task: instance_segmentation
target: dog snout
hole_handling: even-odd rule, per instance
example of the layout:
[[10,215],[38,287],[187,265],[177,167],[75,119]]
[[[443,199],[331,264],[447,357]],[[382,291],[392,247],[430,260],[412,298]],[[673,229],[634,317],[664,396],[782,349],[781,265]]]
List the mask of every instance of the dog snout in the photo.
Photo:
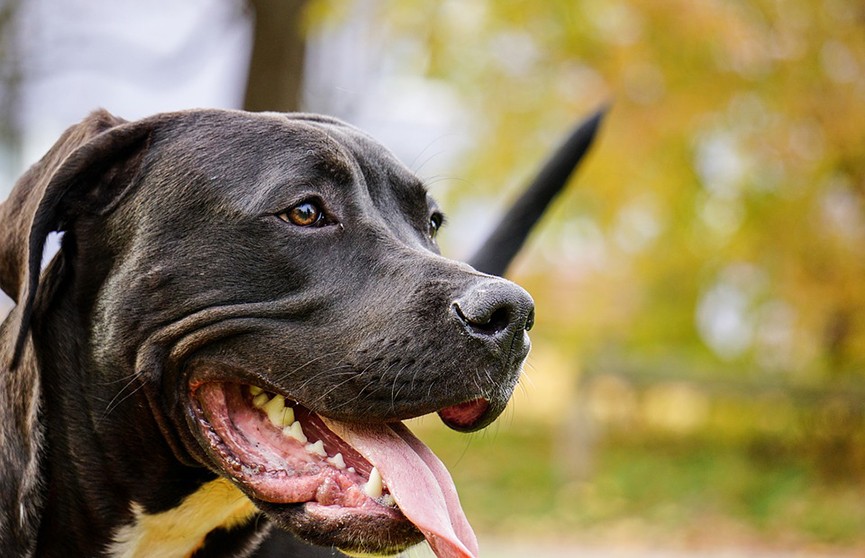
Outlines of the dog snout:
[[518,285],[502,279],[489,279],[471,287],[451,305],[454,316],[472,336],[490,345],[494,352],[504,352],[506,357],[517,353],[520,359],[528,348],[528,339],[525,334],[534,324],[534,303],[530,295]]

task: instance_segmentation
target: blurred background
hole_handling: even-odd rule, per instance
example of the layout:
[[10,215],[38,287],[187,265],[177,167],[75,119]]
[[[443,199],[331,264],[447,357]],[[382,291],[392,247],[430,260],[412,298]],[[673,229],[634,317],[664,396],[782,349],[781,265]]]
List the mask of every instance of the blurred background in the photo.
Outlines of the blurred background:
[[20,173],[43,154],[64,129],[100,105],[129,120],[161,111],[203,106],[322,112],[338,116],[372,133],[425,180],[450,217],[440,237],[445,255],[466,258],[572,125],[607,102],[611,107],[593,150],[516,261],[509,276],[534,294],[538,317],[525,376],[508,412],[488,430],[470,436],[452,433],[430,417],[412,425],[449,466],[486,556],[570,556],[622,552],[739,556],[861,556],[865,551],[865,89],[865,4],[855,0],[654,1],[616,0],[246,0],[114,0],[0,0],[0,200]]

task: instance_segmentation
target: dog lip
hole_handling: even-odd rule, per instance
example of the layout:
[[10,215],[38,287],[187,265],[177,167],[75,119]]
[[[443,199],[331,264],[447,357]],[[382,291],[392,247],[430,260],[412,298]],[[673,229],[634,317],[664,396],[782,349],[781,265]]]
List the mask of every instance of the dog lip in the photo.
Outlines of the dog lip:
[[[371,475],[372,465],[348,446],[338,446],[346,456],[342,469],[338,469],[328,451],[328,458],[305,456],[303,447],[292,440],[285,443],[295,445],[293,453],[302,455],[300,461],[282,454],[285,449],[279,445],[279,430],[272,428],[262,433],[270,425],[263,409],[253,408],[251,386],[199,379],[189,382],[192,429],[210,464],[231,478],[259,508],[285,527],[312,542],[353,550],[384,552],[401,550],[423,539],[423,534],[397,509],[385,486],[380,497],[374,498],[365,492],[365,482]],[[316,414],[296,404],[295,411],[302,416],[311,438],[324,435],[313,418]],[[335,435],[327,443],[331,450],[336,447]],[[258,427],[250,418],[256,414],[260,415]],[[276,439],[277,443],[268,448],[268,441]]]
[[439,410],[438,414],[442,421],[449,427],[458,431],[467,431],[476,430],[479,425],[483,423],[490,409],[490,401],[482,397],[447,407]]
[[[283,407],[291,416],[292,428],[274,423],[273,410],[265,403],[256,403],[257,396],[253,398],[248,386],[215,382],[204,384],[192,393],[194,414],[206,446],[218,453],[217,458],[226,457],[232,460],[237,459],[241,462],[243,475],[271,475],[287,474],[297,477],[311,476],[322,471],[338,470],[344,475],[353,475],[352,481],[365,482],[371,475],[372,465],[328,430],[315,414],[298,404]],[[298,503],[285,501],[284,497],[259,495],[263,499],[277,503]],[[280,399],[280,407],[284,406],[284,398],[280,395],[269,398]],[[331,461],[338,454],[343,457],[338,464]],[[279,418],[286,417],[285,411],[280,410]],[[325,445],[330,451],[325,452]]]
[[[283,396],[266,394],[243,384],[210,381],[190,383],[191,412],[188,418],[199,445],[205,450],[206,462],[233,480],[252,501],[274,521],[308,541],[356,552],[377,553],[399,551],[425,537],[438,556],[467,558],[477,556],[477,540],[463,512],[451,477],[439,459],[401,423],[349,423],[326,418],[298,405],[291,412],[297,416],[284,418],[280,415]],[[295,420],[311,433],[310,439],[318,438],[318,450],[330,455],[334,448],[346,448],[345,471],[333,464],[325,465],[322,458],[304,454],[304,448],[293,439],[285,443],[280,425]],[[358,465],[357,470],[349,471],[349,463]],[[274,408],[264,399],[276,402]],[[370,467],[368,474],[359,468]],[[252,393],[261,399],[257,404]]]
[[416,526],[406,519],[395,521],[392,517],[373,514],[353,516],[349,522],[340,510],[312,503],[294,504],[275,504],[268,502],[254,500],[257,507],[279,526],[292,532],[302,539],[321,546],[334,547],[346,552],[367,553],[386,555],[395,554],[424,540],[424,535]]

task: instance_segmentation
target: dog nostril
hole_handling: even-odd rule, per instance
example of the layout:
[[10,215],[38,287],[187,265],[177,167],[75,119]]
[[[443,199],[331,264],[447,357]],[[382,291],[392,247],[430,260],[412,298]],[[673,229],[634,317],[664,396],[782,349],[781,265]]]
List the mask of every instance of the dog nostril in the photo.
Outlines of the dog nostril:
[[473,331],[479,334],[486,335],[494,335],[508,328],[511,323],[512,310],[507,306],[501,306],[474,313],[470,312],[466,313],[457,301],[453,305],[454,310],[461,320]]
[[514,335],[518,332],[530,329],[534,322],[534,308],[530,297],[520,289],[507,282],[501,281],[489,281],[469,290],[466,294],[452,303],[452,310],[461,323],[474,335],[493,338],[503,334]]

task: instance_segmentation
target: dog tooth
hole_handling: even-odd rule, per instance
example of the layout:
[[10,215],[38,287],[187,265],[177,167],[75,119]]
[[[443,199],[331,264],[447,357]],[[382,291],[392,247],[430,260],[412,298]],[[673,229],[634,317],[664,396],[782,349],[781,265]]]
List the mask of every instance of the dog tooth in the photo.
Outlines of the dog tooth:
[[263,409],[267,414],[270,421],[274,426],[281,427],[282,425],[282,415],[285,407],[284,402],[284,397],[280,395],[275,395],[269,402],[264,405]]
[[345,462],[343,457],[341,453],[336,453],[334,456],[327,459],[328,462],[336,467],[336,468],[341,470],[346,468]]
[[370,473],[369,481],[364,485],[364,492],[372,498],[377,498],[381,497],[383,488],[382,478],[376,467],[373,467]]
[[356,473],[356,469],[353,467],[348,467],[347,470],[350,473]]
[[256,396],[260,394],[264,391],[261,387],[254,385],[250,385],[249,388],[250,393],[254,396]]
[[323,443],[320,439],[318,442],[312,443],[306,445],[305,448],[307,452],[318,455],[322,457],[327,457],[327,454],[324,448]]
[[262,392],[254,396],[253,401],[253,405],[257,408],[262,408],[270,401],[270,397],[266,393]]
[[290,425],[295,422],[295,417],[293,409],[289,406],[285,406],[283,412],[281,420],[281,426],[285,427]]
[[304,433],[301,425],[299,421],[296,421],[289,426],[283,429],[283,434],[291,437],[304,444],[307,442],[307,438]]
[[396,503],[394,497],[390,494],[384,494],[379,501],[382,505],[390,507],[394,507]]

